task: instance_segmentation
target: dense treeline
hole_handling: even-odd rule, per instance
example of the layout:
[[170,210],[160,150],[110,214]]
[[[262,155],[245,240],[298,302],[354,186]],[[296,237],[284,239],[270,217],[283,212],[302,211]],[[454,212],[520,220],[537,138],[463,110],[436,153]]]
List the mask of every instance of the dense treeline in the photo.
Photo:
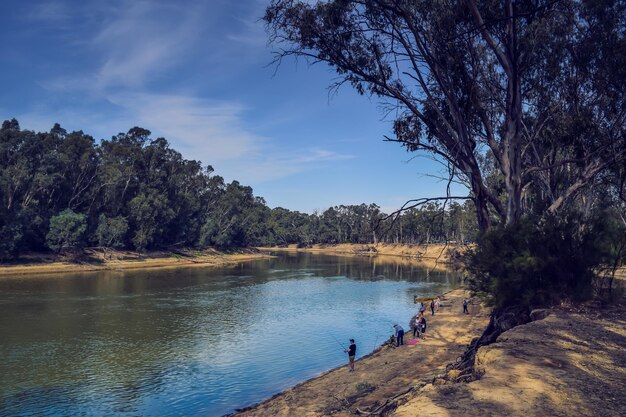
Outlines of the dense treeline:
[[464,204],[452,203],[445,207],[433,203],[388,219],[376,205],[342,205],[311,215],[280,208],[270,209],[262,198],[254,196],[252,188],[235,181],[229,183],[199,162],[185,159],[163,138],[151,139],[149,131],[138,127],[99,142],[81,131],[69,133],[57,124],[49,132],[39,133],[22,129],[14,118],[3,123],[0,132],[0,259],[9,259],[27,251],[64,251],[81,247],[122,248],[141,251],[177,247],[214,247],[225,248],[266,245],[329,243],[371,243],[378,242],[417,243],[447,240],[465,241],[475,238],[476,228],[471,201]]

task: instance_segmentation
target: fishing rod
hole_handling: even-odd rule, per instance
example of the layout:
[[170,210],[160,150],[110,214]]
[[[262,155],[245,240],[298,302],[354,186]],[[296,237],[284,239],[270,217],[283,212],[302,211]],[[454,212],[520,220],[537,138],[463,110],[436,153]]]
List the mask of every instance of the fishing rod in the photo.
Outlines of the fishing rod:
[[373,345],[372,352],[377,348],[377,342],[379,338],[381,335],[379,332],[376,336],[376,338]]
[[340,345],[344,351],[347,349],[333,334],[329,333],[331,336],[336,342],[336,343]]

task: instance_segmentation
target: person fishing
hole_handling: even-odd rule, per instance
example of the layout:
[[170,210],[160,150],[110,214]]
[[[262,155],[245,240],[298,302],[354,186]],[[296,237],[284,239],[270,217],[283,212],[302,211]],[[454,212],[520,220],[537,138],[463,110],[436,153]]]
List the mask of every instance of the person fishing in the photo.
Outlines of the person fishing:
[[423,303],[421,302],[417,302],[416,305],[417,309],[417,313],[419,316],[419,313],[423,311]]
[[396,324],[393,326],[396,332],[396,347],[400,347],[399,346],[404,344],[403,339],[404,334],[404,330],[401,325]]
[[413,323],[413,338],[419,338],[420,336],[420,329],[419,318],[421,313],[419,313],[415,318],[414,322]]
[[422,338],[425,333],[426,333],[426,320],[423,314],[422,313],[419,319],[420,331]]
[[349,372],[354,372],[354,366],[356,351],[356,346],[355,341],[354,339],[350,339],[350,346],[344,351],[348,353],[349,365]]

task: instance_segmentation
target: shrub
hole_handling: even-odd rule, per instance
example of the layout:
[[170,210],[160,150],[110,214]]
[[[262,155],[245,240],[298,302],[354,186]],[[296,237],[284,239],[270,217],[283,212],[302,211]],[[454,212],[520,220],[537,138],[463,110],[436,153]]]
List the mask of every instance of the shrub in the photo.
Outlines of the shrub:
[[66,209],[59,214],[51,218],[49,231],[46,237],[47,244],[49,248],[55,251],[60,252],[66,249],[83,247],[84,241],[84,235],[87,227],[86,214],[76,213],[69,209]]
[[607,222],[603,215],[585,222],[579,216],[571,215],[563,217],[547,216],[539,220],[525,219],[513,225],[499,227],[488,232],[483,236],[476,248],[468,251],[464,257],[466,267],[470,273],[469,288],[475,293],[483,295],[496,307],[504,307],[514,305],[538,306],[556,303],[564,299],[581,300],[592,296],[592,284],[596,269],[606,258]]
[[375,386],[366,381],[362,381],[364,382],[359,382],[356,386],[356,391],[359,393],[367,393],[371,392],[375,390]]

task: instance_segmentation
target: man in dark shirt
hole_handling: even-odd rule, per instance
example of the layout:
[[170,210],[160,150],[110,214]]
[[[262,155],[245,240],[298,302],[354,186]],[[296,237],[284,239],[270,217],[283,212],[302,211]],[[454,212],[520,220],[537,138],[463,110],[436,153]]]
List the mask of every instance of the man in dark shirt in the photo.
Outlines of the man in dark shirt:
[[353,372],[354,370],[354,364],[356,352],[356,345],[354,339],[350,339],[350,344],[349,348],[344,350],[348,353],[349,361],[349,372]]

